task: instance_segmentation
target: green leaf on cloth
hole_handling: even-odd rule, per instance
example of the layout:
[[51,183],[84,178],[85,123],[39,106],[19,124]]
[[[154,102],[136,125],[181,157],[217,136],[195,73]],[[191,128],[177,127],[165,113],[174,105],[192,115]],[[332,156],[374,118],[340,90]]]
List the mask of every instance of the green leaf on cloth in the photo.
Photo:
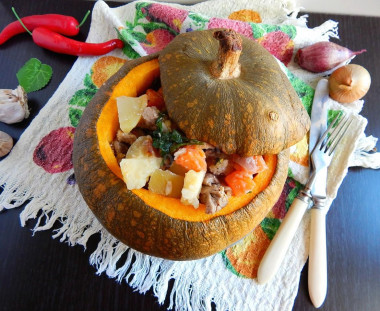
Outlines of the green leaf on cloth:
[[96,89],[92,89],[89,88],[85,89],[81,89],[77,91],[71,99],[69,103],[69,105],[72,105],[82,107],[86,107],[87,105],[95,94],[97,90]]
[[125,44],[123,48],[123,53],[130,59],[135,59],[140,57],[140,56],[129,44]]
[[82,117],[83,111],[83,110],[76,108],[69,107],[69,116],[70,122],[73,127],[77,127],[79,123],[80,118]]
[[307,84],[302,80],[293,74],[290,70],[286,70],[286,73],[292,85],[303,104],[309,115],[311,115],[311,110],[312,104],[314,97],[314,90],[311,86]]
[[80,89],[74,93],[72,97],[69,102],[69,116],[70,122],[72,126],[77,127],[80,119],[83,113],[84,108],[86,107],[96,93],[98,89],[91,79],[91,74],[86,74],[83,83],[85,87],[84,89]]
[[286,211],[288,211],[294,199],[295,199],[299,192],[303,187],[303,185],[299,182],[295,180],[289,176],[287,181],[290,185],[290,182],[293,186],[292,190],[289,193],[286,199],[285,205],[286,209]]
[[194,25],[198,27],[203,29],[206,28],[206,24],[208,23],[209,19],[210,18],[204,17],[204,16],[200,14],[196,14],[191,12],[189,12],[189,18],[191,18],[194,23]]
[[[340,110],[330,110],[329,108],[328,113],[328,122],[327,120],[328,125],[330,125],[338,115],[342,113],[342,111]],[[338,121],[340,118],[339,116],[339,118]]]
[[260,38],[264,36],[266,34],[273,32],[280,31],[286,34],[292,39],[296,38],[297,32],[296,28],[292,25],[284,25],[280,26],[274,25],[259,24],[255,23],[250,23],[252,28],[254,38]]
[[86,74],[84,81],[84,85],[87,87],[85,88],[97,90],[97,88],[95,84],[93,82],[91,76],[93,73],[91,70],[91,74]]
[[227,256],[227,251],[225,250],[220,253],[222,257],[224,263],[227,269],[234,274],[239,277],[242,277],[244,278],[247,277],[237,271],[234,266],[230,261]]
[[26,93],[37,91],[41,89],[47,85],[50,80],[52,76],[52,67],[46,64],[42,64],[37,58],[32,58],[26,62],[22,68],[18,71],[16,75],[19,83],[24,89]]
[[281,222],[279,219],[275,218],[265,218],[260,224],[263,230],[266,234],[270,240],[272,240],[279,227],[281,223]]

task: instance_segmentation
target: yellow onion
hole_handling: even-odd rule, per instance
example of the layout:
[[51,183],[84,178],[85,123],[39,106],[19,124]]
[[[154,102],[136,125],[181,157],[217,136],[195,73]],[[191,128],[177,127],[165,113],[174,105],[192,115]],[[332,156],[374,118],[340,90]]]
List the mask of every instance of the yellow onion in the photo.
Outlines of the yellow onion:
[[359,65],[353,64],[348,64],[350,65],[343,66],[335,70],[331,75],[329,79],[329,94],[331,98],[338,102],[343,103],[350,103],[356,100],[360,99],[366,94],[369,89],[371,82],[371,78],[369,72],[363,67]]

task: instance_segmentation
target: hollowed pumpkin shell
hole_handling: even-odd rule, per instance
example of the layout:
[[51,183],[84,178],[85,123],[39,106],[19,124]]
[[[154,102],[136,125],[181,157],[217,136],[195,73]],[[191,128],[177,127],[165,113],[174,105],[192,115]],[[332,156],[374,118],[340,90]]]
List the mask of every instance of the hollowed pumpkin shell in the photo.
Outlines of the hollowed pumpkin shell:
[[[179,200],[156,195],[144,189],[129,191],[120,177],[118,166],[112,164],[112,152],[109,145],[118,126],[114,98],[120,90],[113,87],[118,84],[129,96],[138,96],[146,90],[155,77],[159,76],[157,54],[128,62],[108,81],[100,89],[85,110],[75,134],[73,156],[73,161],[76,178],[81,194],[91,210],[106,229],[123,243],[143,253],[172,260],[186,260],[202,258],[220,251],[242,238],[258,225],[278,199],[286,179],[289,155],[287,150],[277,155],[267,156],[270,169],[266,174],[258,175],[257,184],[261,186],[256,193],[248,194],[235,200],[230,213],[227,207],[212,216],[205,214],[201,206],[198,210],[179,204]],[[184,217],[178,212],[177,207],[190,210]],[[170,208],[175,213],[170,215]]]

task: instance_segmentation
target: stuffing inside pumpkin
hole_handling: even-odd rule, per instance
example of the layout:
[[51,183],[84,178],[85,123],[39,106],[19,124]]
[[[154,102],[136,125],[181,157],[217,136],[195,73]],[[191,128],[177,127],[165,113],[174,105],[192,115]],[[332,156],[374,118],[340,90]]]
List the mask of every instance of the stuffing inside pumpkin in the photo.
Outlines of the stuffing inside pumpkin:
[[267,168],[264,158],[260,156],[241,157],[236,154],[230,155],[223,153],[220,149],[209,144],[195,139],[188,139],[168,116],[163,97],[161,87],[156,86],[156,90],[149,87],[146,93],[138,97],[129,97],[123,96],[116,98],[120,128],[111,144],[115,156],[119,163],[124,180],[128,189],[131,190],[144,188],[161,195],[179,199],[183,205],[191,205],[197,209],[200,202],[206,206],[206,213],[213,214],[226,206],[231,196],[240,196],[253,191],[255,184],[253,177]]

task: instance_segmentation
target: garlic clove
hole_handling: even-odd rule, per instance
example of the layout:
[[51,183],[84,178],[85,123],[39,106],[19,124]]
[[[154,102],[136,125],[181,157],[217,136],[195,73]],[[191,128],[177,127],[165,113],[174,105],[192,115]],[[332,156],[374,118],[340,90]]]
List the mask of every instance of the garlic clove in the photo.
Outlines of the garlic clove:
[[11,136],[4,132],[0,131],[0,157],[2,157],[8,154],[12,148],[13,146],[13,140]]
[[14,91],[16,93],[17,97],[18,98],[20,103],[24,110],[25,114],[25,119],[29,117],[30,113],[29,108],[27,102],[27,94],[23,88],[23,87],[19,85]]
[[27,94],[21,86],[18,86],[15,90],[5,89],[0,89],[0,122],[3,122],[9,124],[20,122],[26,118],[28,118],[30,114],[29,109],[27,103]]

